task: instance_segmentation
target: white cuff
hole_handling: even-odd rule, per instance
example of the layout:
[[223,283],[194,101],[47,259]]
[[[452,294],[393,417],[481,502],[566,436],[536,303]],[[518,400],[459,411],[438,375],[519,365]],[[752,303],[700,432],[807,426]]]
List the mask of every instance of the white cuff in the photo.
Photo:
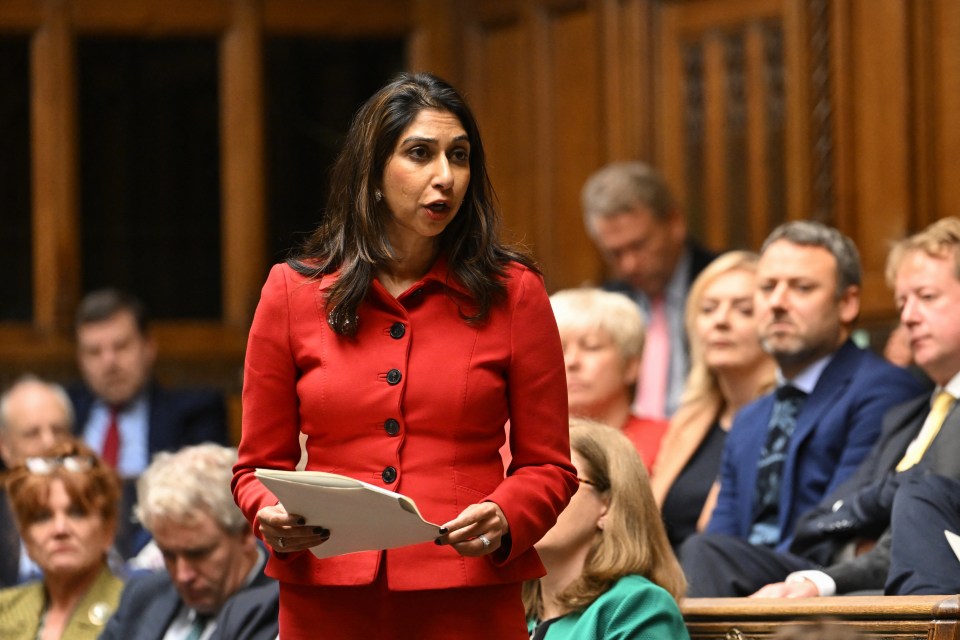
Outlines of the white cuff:
[[786,577],[785,582],[790,583],[796,583],[808,580],[814,584],[818,591],[818,595],[824,597],[836,595],[836,584],[833,578],[821,571],[815,570],[804,570],[791,573]]

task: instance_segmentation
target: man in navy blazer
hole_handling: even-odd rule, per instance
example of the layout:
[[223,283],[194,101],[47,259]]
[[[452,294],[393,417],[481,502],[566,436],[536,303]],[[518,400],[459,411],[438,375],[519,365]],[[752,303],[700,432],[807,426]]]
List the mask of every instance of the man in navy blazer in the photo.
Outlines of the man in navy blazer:
[[960,412],[955,399],[960,398],[960,330],[955,319],[960,315],[960,219],[948,216],[896,244],[891,251],[887,267],[887,280],[894,289],[902,327],[908,337],[914,362],[936,386],[933,391],[893,408],[885,415],[882,435],[870,455],[850,479],[800,519],[788,554],[777,553],[763,563],[775,571],[766,574],[768,584],[755,594],[759,597],[800,597],[827,596],[865,590],[881,590],[900,595],[956,593],[960,587],[960,564],[943,531],[957,531],[960,526]]
[[90,447],[103,457],[112,419],[119,429],[116,453],[116,468],[122,477],[135,478],[145,469],[152,455],[161,451],[173,451],[183,446],[205,442],[227,444],[226,411],[221,394],[205,389],[164,389],[151,379],[156,355],[156,345],[150,333],[146,313],[140,301],[125,293],[110,288],[90,292],[81,302],[76,314],[76,329],[78,364],[84,383],[69,389],[76,415],[76,429]]
[[[204,442],[227,444],[226,412],[222,394],[206,389],[164,389],[152,379],[156,348],[142,303],[132,295],[113,289],[101,289],[87,294],[77,309],[75,325],[78,363],[84,382],[68,389],[75,414],[75,432],[95,451],[117,470],[123,480],[121,515],[116,540],[117,550],[125,560],[136,554],[149,538],[141,526],[125,515],[131,513],[135,503],[135,480],[146,467],[154,454]],[[112,454],[108,453],[111,429],[114,435]]]
[[[263,573],[267,552],[254,536],[250,526],[234,502],[230,486],[237,451],[220,445],[203,444],[184,448],[176,453],[159,453],[138,482],[137,515],[153,536],[163,558],[165,571],[133,577],[125,586],[119,606],[100,636],[101,640],[161,640],[166,637],[209,639],[213,637],[247,638],[276,637],[278,624],[275,582]],[[243,606],[228,617],[218,618],[230,601],[245,593]],[[215,636],[221,624],[223,633],[233,634]]]
[[[680,550],[681,561],[690,584],[689,595],[697,597],[747,595],[757,588],[745,590],[744,584],[755,584],[749,579],[752,546],[786,550],[799,517],[849,477],[864,459],[880,433],[881,418],[889,407],[919,394],[923,388],[913,375],[856,346],[849,338],[859,312],[861,273],[857,251],[851,240],[830,227],[811,221],[795,221],[775,228],[762,247],[757,276],[756,310],[761,343],[777,362],[780,387],[798,388],[801,402],[781,447],[771,452],[771,414],[784,410],[776,399],[783,396],[780,389],[743,408],[736,418],[726,441],[721,468],[719,498],[706,533],[691,537]],[[776,498],[761,501],[761,466],[775,464],[777,472],[763,479]]]

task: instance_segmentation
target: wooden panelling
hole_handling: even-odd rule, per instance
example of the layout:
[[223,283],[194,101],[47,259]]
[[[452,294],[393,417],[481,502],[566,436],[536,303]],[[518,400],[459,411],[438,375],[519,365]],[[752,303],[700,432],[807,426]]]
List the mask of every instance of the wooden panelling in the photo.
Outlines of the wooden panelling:
[[585,7],[557,12],[545,10],[542,18],[545,58],[539,61],[545,68],[538,72],[548,83],[545,91],[537,97],[541,115],[550,109],[549,117],[540,118],[543,137],[537,146],[547,153],[537,168],[544,173],[543,182],[549,185],[548,199],[543,203],[550,236],[546,244],[549,254],[542,257],[549,287],[554,288],[577,286],[599,272],[599,263],[595,252],[583,229],[580,201],[580,189],[590,173],[604,162],[602,110],[599,102],[603,92],[599,78],[600,60],[596,42],[599,29],[598,15]]
[[412,29],[409,39],[409,67],[415,71],[429,71],[447,80],[456,86],[461,86],[464,78],[463,66],[464,56],[450,53],[460,51],[464,38],[464,33],[459,3],[452,3],[445,0],[417,0],[414,4],[415,11],[414,15],[416,27]]
[[769,93],[770,88],[765,81],[765,49],[764,30],[761,23],[755,23],[748,26],[745,35],[745,77],[746,121],[751,124],[746,129],[746,170],[748,188],[746,202],[745,220],[747,224],[746,247],[759,247],[762,243],[767,217],[767,209],[771,200],[771,166],[768,141],[771,125],[768,116]]
[[650,0],[604,0],[600,5],[602,55],[601,78],[603,88],[602,105],[607,161],[652,158],[654,130],[652,114],[654,109],[651,60],[653,51],[649,27],[653,15]]
[[[960,180],[955,179],[960,168],[960,3],[944,0],[934,3],[931,15],[934,37],[930,42],[935,58],[932,67],[934,74],[934,89],[931,99],[935,115],[935,129],[931,140],[935,146],[935,162],[933,168],[937,173],[936,192],[936,208],[933,215],[920,222],[927,223],[934,219],[949,215],[960,215]],[[922,113],[918,112],[918,117],[922,117]]]
[[791,172],[803,176],[803,168],[790,160],[790,148],[801,148],[808,132],[805,125],[794,121],[803,119],[805,94],[792,88],[803,76],[787,67],[804,62],[798,58],[799,42],[783,36],[792,4],[789,0],[732,0],[728,2],[658,2],[660,46],[657,71],[658,101],[656,116],[658,136],[655,161],[685,207],[692,226],[709,246],[719,251],[737,247],[756,249],[769,230],[787,216],[783,208],[797,208],[804,185],[789,179]]
[[705,177],[704,190],[711,196],[705,199],[705,239],[711,247],[724,248],[731,245],[726,230],[725,222],[730,203],[728,188],[730,172],[741,170],[730,165],[728,156],[729,144],[728,138],[729,126],[728,112],[729,96],[729,86],[727,62],[727,45],[725,35],[718,30],[709,30],[703,38],[705,119],[704,126],[705,152],[703,160]]
[[77,216],[77,128],[74,63],[75,59],[74,37],[69,20],[69,7],[63,3],[52,0],[44,3],[44,23],[34,34],[31,49],[32,100],[31,117],[33,184],[33,239],[34,325],[42,333],[54,333],[71,326],[73,310],[79,298],[79,277],[80,267]]
[[467,65],[471,70],[464,91],[474,110],[481,128],[491,181],[498,196],[509,237],[535,250],[540,240],[534,189],[536,166],[543,153],[535,143],[531,85],[532,70],[529,58],[518,59],[517,51],[528,50],[529,31],[521,11],[489,21],[478,21],[472,25],[467,36],[468,48]]
[[[414,16],[414,5],[423,0],[322,0],[263,0],[264,28],[271,33],[336,36],[347,37],[363,36],[368,37],[409,34],[417,25]],[[428,4],[437,5],[436,0],[429,0]],[[442,55],[451,55],[450,51],[444,51]],[[453,1],[446,4],[459,4]]]
[[852,0],[851,7],[852,46],[853,50],[851,76],[847,88],[852,92],[853,142],[854,182],[857,195],[856,208],[840,226],[855,240],[859,248],[864,271],[863,294],[863,314],[868,317],[893,312],[892,297],[883,279],[883,271],[890,241],[903,236],[908,230],[908,216],[911,206],[911,174],[909,122],[908,32],[907,7],[903,0]]
[[856,637],[874,640],[954,640],[959,639],[960,609],[957,596],[940,595],[918,596],[882,596],[844,596],[809,598],[752,599],[748,598],[687,598],[681,606],[692,640],[768,639],[781,637],[782,629],[789,624],[802,626],[825,621],[854,632]]
[[207,325],[171,326],[164,349],[184,361],[209,353],[231,365],[242,356],[243,334],[263,278],[265,221],[262,37],[275,34],[327,37],[406,36],[410,68],[439,72],[465,91],[481,122],[492,179],[511,232],[532,247],[554,289],[602,279],[602,264],[583,228],[578,194],[587,176],[608,161],[632,158],[651,161],[664,174],[691,218],[691,228],[714,248],[756,247],[774,225],[785,219],[814,218],[836,225],[859,243],[865,268],[864,316],[877,324],[893,318],[890,294],[881,278],[889,240],[919,229],[938,217],[960,214],[960,50],[960,3],[952,0],[404,0],[167,0],[3,0],[0,4],[0,32],[31,34],[34,318],[32,326],[0,326],[0,367],[12,362],[70,360],[70,315],[79,295],[80,240],[78,236],[76,88],[74,42],[78,35],[119,34],[136,38],[204,34],[220,38],[223,270],[223,318]]
[[223,321],[228,326],[245,327],[252,316],[266,269],[265,234],[264,112],[262,65],[262,40],[259,27],[259,3],[254,0],[240,0],[234,3],[234,22],[221,41],[221,142],[222,189]]
[[[604,33],[617,42],[616,48],[641,41],[631,26],[615,24],[620,11],[641,6],[635,2],[592,3],[529,0],[510,3],[501,1],[470,6],[465,12],[468,48],[465,90],[481,122],[492,180],[499,194],[510,236],[526,242],[541,265],[551,290],[598,280],[603,272],[599,257],[583,229],[579,198],[580,189],[586,178],[612,155],[633,156],[625,149],[640,145],[641,129],[627,124],[611,125],[608,119],[639,101],[636,67],[606,85],[604,69],[613,66],[610,49],[603,46]],[[605,148],[616,136],[632,136],[618,141],[616,152]],[[614,95],[621,99],[616,107],[610,104]]]

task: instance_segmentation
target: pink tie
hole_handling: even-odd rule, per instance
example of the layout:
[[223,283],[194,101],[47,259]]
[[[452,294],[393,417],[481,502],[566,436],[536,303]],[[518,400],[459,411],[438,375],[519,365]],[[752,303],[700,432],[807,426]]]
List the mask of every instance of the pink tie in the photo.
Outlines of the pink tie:
[[651,312],[647,328],[642,359],[641,372],[638,384],[634,410],[637,415],[654,418],[666,418],[666,393],[669,374],[669,330],[663,296],[651,300]]

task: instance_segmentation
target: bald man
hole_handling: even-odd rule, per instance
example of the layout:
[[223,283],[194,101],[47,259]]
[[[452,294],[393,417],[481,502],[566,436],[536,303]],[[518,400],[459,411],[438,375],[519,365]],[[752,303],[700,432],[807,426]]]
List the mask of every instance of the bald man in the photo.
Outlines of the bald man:
[[[73,424],[73,411],[69,398],[63,388],[33,376],[25,376],[13,384],[0,398],[0,458],[7,469],[19,465],[25,458],[41,455],[57,442],[70,436]],[[0,586],[7,587],[38,576],[36,567],[24,553],[4,491],[0,491]]]

